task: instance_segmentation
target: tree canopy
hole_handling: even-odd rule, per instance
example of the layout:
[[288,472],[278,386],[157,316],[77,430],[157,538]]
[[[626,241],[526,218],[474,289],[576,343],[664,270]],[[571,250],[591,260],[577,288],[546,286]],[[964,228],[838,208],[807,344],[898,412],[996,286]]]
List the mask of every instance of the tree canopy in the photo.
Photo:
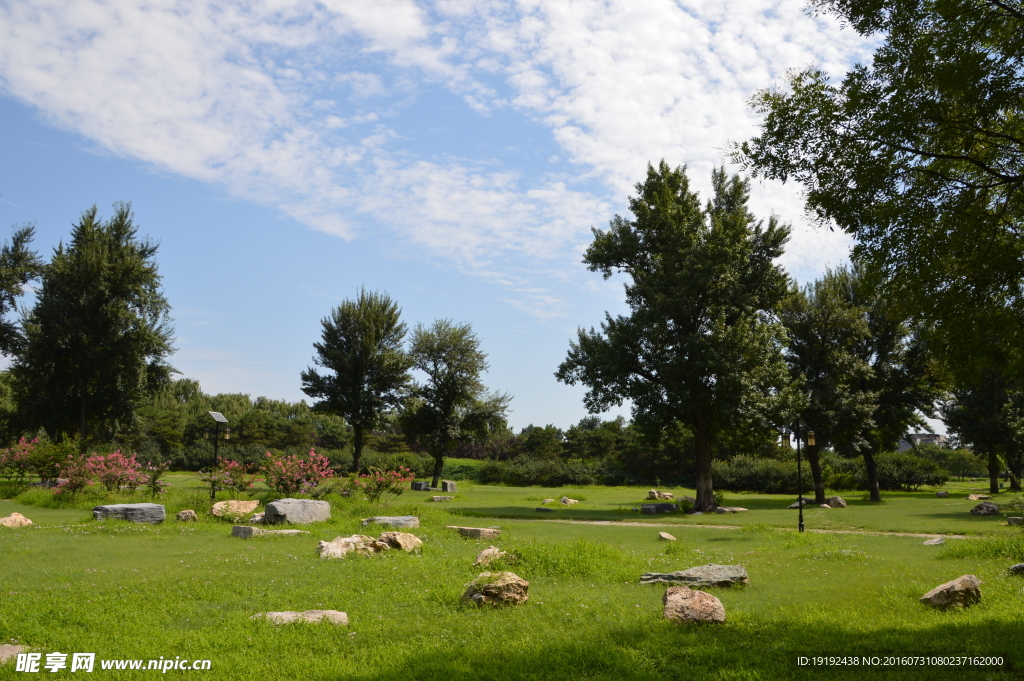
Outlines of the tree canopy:
[[302,373],[303,391],[315,400],[314,409],[340,415],[352,426],[354,435],[353,472],[359,471],[365,432],[378,426],[385,413],[399,406],[410,378],[409,371],[413,360],[402,350],[407,327],[400,320],[400,310],[387,294],[380,294],[362,289],[355,300],[347,300],[333,310],[330,316],[322,320],[322,341],[314,344],[317,354],[313,362],[331,373],[321,374],[311,367]]
[[90,436],[109,435],[134,418],[134,411],[153,390],[166,383],[173,370],[165,360],[171,352],[172,329],[167,300],[162,295],[155,257],[158,245],[138,238],[129,204],[118,203],[113,216],[105,222],[98,218],[96,206],[84,212],[72,231],[69,245],[60,244],[44,269],[35,305],[22,319],[25,341],[11,369],[22,427],[43,427],[52,434],[78,433],[84,444]]
[[5,242],[0,251],[0,353],[11,355],[18,351],[23,340],[17,322],[8,318],[9,314],[15,310],[17,300],[23,293],[24,287],[29,281],[38,277],[42,273],[43,264],[36,253],[27,247],[34,238],[34,226],[27,225],[14,230],[10,242]]
[[952,369],[977,377],[984,367],[1013,365],[1017,373],[1024,372],[1020,348],[1024,339],[1024,68],[1024,10],[1018,0],[890,0],[884,1],[814,0],[816,10],[836,16],[864,36],[881,36],[870,65],[858,65],[834,85],[823,71],[812,68],[790,74],[786,90],[761,90],[751,102],[762,118],[761,134],[735,148],[735,158],[759,176],[799,182],[805,190],[808,209],[825,224],[834,225],[857,237],[856,257],[871,261],[913,311],[930,319],[941,342],[935,348],[950,358]]
[[723,168],[712,174],[713,197],[705,206],[691,189],[684,167],[672,169],[662,160],[657,169],[649,165],[646,180],[636,185],[637,195],[629,200],[632,221],[616,215],[607,231],[593,230],[594,240],[583,258],[589,269],[609,278],[617,271],[628,275],[625,292],[631,315],[613,317],[607,314],[600,331],[580,329],[555,377],[569,384],[583,383],[588,389],[583,401],[593,414],[630,400],[635,421],[651,430],[662,430],[680,421],[694,432],[697,470],[697,509],[706,511],[714,507],[711,467],[713,447],[723,430],[739,427],[768,430],[792,404],[795,394],[781,353],[786,334],[774,313],[787,292],[787,276],[774,261],[781,255],[790,231],[772,216],[766,226],[748,211],[749,184],[738,176],[728,177]]

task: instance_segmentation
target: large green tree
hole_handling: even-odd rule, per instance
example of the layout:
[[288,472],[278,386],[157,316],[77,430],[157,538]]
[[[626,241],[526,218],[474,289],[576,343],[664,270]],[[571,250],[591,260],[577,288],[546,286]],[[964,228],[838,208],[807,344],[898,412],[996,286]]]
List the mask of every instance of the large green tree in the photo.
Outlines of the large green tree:
[[468,324],[457,324],[449,320],[436,320],[430,327],[419,324],[413,331],[410,350],[414,368],[425,376],[425,380],[417,385],[400,421],[402,429],[407,436],[418,438],[434,458],[432,487],[438,486],[445,458],[459,443],[486,440],[489,435],[507,429],[505,418],[510,398],[507,394],[495,393],[488,394],[480,376],[488,367],[479,339]]
[[762,90],[751,101],[762,118],[761,134],[736,148],[736,158],[757,175],[800,183],[805,191],[808,208],[824,223],[836,226],[857,237],[856,257],[869,259],[886,276],[888,285],[917,312],[933,322],[939,349],[957,372],[978,379],[985,367],[1012,367],[1017,376],[1024,374],[1024,288],[1024,6],[1017,0],[814,0],[811,5],[880,43],[869,65],[858,65],[835,84],[817,68],[791,73],[786,90]]
[[313,345],[317,352],[314,363],[330,372],[321,374],[311,367],[301,374],[304,393],[317,400],[313,409],[339,414],[352,426],[354,438],[352,472],[359,472],[365,433],[378,426],[387,412],[399,406],[409,382],[412,358],[402,350],[407,328],[400,320],[400,309],[389,296],[361,289],[357,298],[345,301],[333,310],[330,316],[322,320],[322,341]]
[[134,410],[156,389],[166,383],[173,370],[165,360],[171,352],[172,331],[168,303],[162,292],[156,262],[157,244],[138,238],[129,203],[118,203],[113,216],[105,222],[98,218],[95,206],[84,212],[72,231],[68,245],[60,244],[43,272],[35,305],[22,319],[25,341],[11,369],[21,424],[26,427],[44,427],[53,435],[77,433],[85,445],[90,437],[107,436],[134,419]]
[[858,303],[858,271],[841,266],[801,289],[794,289],[781,307],[780,317],[790,335],[786,355],[792,375],[798,382],[807,402],[800,414],[815,433],[816,445],[806,445],[805,453],[812,472],[816,504],[825,503],[825,490],[819,454],[823,448],[831,447],[847,455],[859,454],[868,443],[864,436],[871,422],[878,395],[868,383],[873,371],[868,359],[862,351],[870,335],[866,309]]
[[16,322],[7,317],[16,307],[16,302],[23,293],[26,284],[41,275],[43,264],[36,253],[27,247],[34,238],[34,227],[29,224],[14,230],[10,242],[5,242],[0,251],[0,353],[8,355],[14,354],[20,347],[23,337]]
[[646,430],[662,430],[680,422],[692,429],[695,439],[698,511],[714,509],[711,467],[714,449],[723,430],[743,428],[763,429],[779,421],[796,396],[781,351],[787,337],[775,314],[788,289],[788,277],[776,263],[790,232],[772,216],[765,227],[748,209],[749,184],[738,176],[728,177],[723,168],[712,173],[713,196],[705,206],[691,188],[684,167],[672,169],[663,160],[656,169],[649,165],[646,180],[636,185],[637,195],[629,200],[632,221],[616,215],[607,231],[593,230],[594,240],[584,256],[584,263],[607,278],[617,271],[629,276],[624,288],[631,315],[605,318],[600,331],[580,329],[556,375],[561,382],[586,385],[585,405],[594,414],[629,400],[636,423]]

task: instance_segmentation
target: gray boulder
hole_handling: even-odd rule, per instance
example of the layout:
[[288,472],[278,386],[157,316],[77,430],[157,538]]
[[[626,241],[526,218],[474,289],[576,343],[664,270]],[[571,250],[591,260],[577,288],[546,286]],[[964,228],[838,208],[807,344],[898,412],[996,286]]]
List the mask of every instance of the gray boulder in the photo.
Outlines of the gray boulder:
[[126,520],[133,522],[156,524],[165,520],[166,516],[165,507],[159,504],[149,503],[136,503],[134,504],[117,504],[96,506],[92,510],[94,519],[99,520],[110,518]]
[[362,520],[361,525],[366,526],[372,524],[379,524],[386,525],[397,528],[417,528],[420,526],[418,517],[414,516],[376,516]]
[[1007,568],[1011,573],[1016,575],[1020,575],[1024,574],[1024,563],[1019,563]]
[[1024,525],[1024,517],[1008,517],[1007,520],[1008,525],[1013,526],[1017,526]]
[[430,483],[426,481],[413,481],[411,484],[411,490],[416,491],[430,491]]
[[936,492],[936,497],[943,498],[948,498],[949,496],[949,492],[945,490],[941,490]]
[[724,587],[749,584],[748,573],[743,566],[738,566],[709,564],[671,573],[648,573],[641,575],[640,584],[681,584],[704,587]]
[[954,607],[968,607],[980,601],[981,597],[980,581],[975,575],[964,575],[951,581],[938,586],[927,593],[919,599],[921,603],[935,608],[944,609]]
[[996,504],[989,501],[983,501],[970,510],[970,514],[987,516],[998,515],[1001,508]]
[[798,509],[802,505],[813,504],[814,500],[813,497],[809,498],[805,496],[801,499],[799,499],[795,502],[787,507],[789,509]]
[[446,493],[453,494],[457,494],[457,484],[455,481],[447,480],[441,480],[441,491]]
[[329,502],[316,500],[287,498],[274,501],[266,505],[262,524],[275,524],[287,522],[294,524],[305,524],[329,520],[331,516]]
[[832,508],[846,508],[847,504],[844,499],[839,496],[833,496],[826,500],[827,505]]

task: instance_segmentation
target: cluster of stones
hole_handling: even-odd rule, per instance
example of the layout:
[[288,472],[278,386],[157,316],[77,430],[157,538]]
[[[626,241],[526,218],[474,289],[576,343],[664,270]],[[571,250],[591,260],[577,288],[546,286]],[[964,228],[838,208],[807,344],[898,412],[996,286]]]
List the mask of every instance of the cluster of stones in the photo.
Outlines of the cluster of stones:
[[347,537],[338,537],[329,542],[320,541],[317,550],[319,557],[325,559],[336,559],[343,558],[350,553],[370,555],[393,549],[398,549],[408,552],[419,551],[422,546],[422,541],[413,534],[394,531],[383,532],[376,540],[370,536],[357,534]]
[[675,499],[673,493],[659,491],[654,489],[648,491],[647,500],[652,501],[666,501]]

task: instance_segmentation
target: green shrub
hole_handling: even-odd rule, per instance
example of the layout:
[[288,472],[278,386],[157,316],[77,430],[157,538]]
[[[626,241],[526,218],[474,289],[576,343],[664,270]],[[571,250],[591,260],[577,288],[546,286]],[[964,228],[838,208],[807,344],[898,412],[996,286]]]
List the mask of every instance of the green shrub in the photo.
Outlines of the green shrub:
[[[793,493],[797,492],[797,463],[793,462],[740,455],[726,461],[714,461],[712,465],[712,475],[716,488],[732,491],[748,491],[772,494]],[[809,471],[805,468],[805,475],[809,475]]]
[[914,491],[923,486],[939,486],[948,481],[949,475],[935,461],[905,453],[890,452],[878,455],[876,459],[880,490]]

